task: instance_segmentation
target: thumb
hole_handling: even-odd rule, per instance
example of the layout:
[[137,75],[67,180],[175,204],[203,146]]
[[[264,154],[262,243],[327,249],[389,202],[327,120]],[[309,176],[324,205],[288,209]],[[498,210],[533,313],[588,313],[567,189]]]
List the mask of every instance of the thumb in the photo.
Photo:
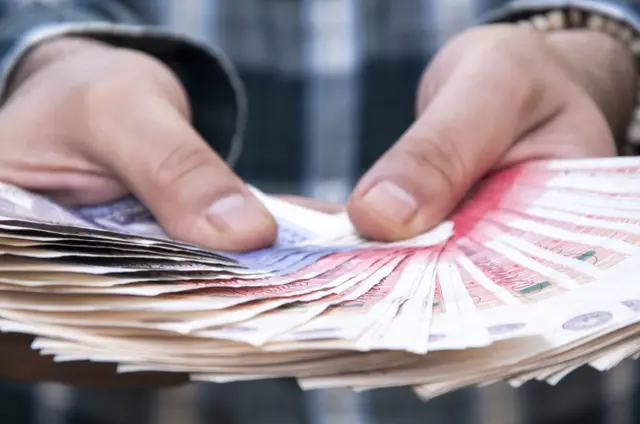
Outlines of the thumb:
[[171,237],[215,250],[232,251],[242,251],[265,247],[275,240],[277,232],[276,222],[263,206],[217,154],[206,144],[192,127],[186,118],[171,105],[160,99],[145,97],[134,105],[116,110],[101,110],[99,115],[92,119],[90,131],[91,143],[99,159],[112,169],[129,189],[148,207],[165,230]]
[[421,115],[392,148],[388,150],[359,182],[348,203],[348,212],[355,227],[367,238],[385,241],[394,241],[412,237],[429,229],[445,219],[475,181],[490,169],[515,141],[530,128],[556,113],[559,108],[552,100],[558,96],[547,96],[535,91],[541,89],[540,85],[527,84],[517,80],[513,73],[501,74],[494,65],[491,70],[459,68],[436,94]]

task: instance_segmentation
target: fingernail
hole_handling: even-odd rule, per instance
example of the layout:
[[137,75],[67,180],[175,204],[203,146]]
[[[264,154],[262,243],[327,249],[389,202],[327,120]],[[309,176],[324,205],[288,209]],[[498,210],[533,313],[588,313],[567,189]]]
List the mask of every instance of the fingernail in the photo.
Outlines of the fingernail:
[[207,215],[217,227],[228,230],[237,231],[258,227],[265,219],[265,215],[261,210],[246,200],[245,196],[238,194],[232,194],[219,199],[210,206],[207,211]]
[[417,212],[418,206],[417,200],[408,192],[394,183],[388,181],[384,181],[377,184],[368,191],[363,197],[364,203],[376,212],[385,218],[398,223],[403,223],[409,220]]

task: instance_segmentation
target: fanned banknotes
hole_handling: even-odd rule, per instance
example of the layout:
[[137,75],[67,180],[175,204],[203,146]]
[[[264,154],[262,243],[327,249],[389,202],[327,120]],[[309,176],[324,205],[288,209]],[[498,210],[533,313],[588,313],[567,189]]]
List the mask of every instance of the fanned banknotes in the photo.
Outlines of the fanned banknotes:
[[113,204],[69,210],[33,193],[0,184],[0,331],[36,335],[32,347],[58,361],[117,362],[119,372],[159,371],[188,373],[194,381],[224,382],[295,376],[303,388],[347,387],[358,390],[411,385],[423,400],[463,387],[505,380],[516,387],[534,378],[554,384],[583,364],[606,371],[625,359],[640,356],[640,157],[622,158],[531,162],[489,175],[474,188],[450,219],[416,238],[394,243],[377,243],[361,239],[344,214],[330,215],[302,208],[254,191],[279,222],[278,240],[272,247],[244,254],[215,252],[169,239],[140,202],[128,198]]

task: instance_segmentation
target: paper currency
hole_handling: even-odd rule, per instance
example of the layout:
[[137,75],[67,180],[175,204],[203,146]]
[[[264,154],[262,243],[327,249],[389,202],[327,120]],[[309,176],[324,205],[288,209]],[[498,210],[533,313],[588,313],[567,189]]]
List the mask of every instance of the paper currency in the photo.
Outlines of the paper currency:
[[381,387],[412,386],[421,398],[428,399],[458,388],[506,379],[514,388],[533,378],[554,384],[584,364],[603,372],[640,353],[640,157],[625,158],[541,161],[524,164],[489,175],[475,187],[449,219],[419,237],[394,243],[380,243],[361,239],[345,214],[327,215],[273,198],[251,188],[278,221],[278,239],[272,247],[242,254],[210,251],[168,238],[145,207],[132,197],[107,205],[69,209],[16,187],[0,184],[0,331],[35,335],[32,348],[59,361],[113,362],[120,372],[157,371],[189,373],[194,381],[223,382],[295,376],[303,388],[348,387],[359,391]]

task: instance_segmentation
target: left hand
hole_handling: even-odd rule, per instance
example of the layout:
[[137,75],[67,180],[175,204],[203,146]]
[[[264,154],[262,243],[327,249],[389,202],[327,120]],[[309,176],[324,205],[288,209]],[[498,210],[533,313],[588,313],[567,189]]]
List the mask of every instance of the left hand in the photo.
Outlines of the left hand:
[[413,237],[444,220],[473,184],[488,171],[531,159],[596,157],[616,155],[615,139],[625,128],[634,104],[635,88],[635,71],[631,52],[609,35],[590,30],[541,33],[528,28],[511,25],[497,25],[472,29],[455,38],[442,49],[424,73],[418,92],[416,121],[361,179],[349,200],[348,211],[355,227],[366,237],[383,241],[392,241]]

